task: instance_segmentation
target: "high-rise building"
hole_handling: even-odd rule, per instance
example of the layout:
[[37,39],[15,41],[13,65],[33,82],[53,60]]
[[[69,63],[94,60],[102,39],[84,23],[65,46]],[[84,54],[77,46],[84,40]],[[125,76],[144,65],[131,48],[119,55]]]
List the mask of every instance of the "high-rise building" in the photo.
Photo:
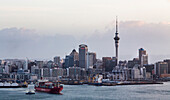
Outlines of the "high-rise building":
[[28,70],[28,59],[26,59],[26,61],[24,63],[24,70]]
[[33,65],[32,67],[31,65],[31,73],[34,74],[35,74],[35,69],[38,69],[38,66]]
[[43,76],[43,69],[41,68],[42,69],[36,68],[34,73],[38,76],[38,80],[39,79]]
[[48,68],[43,68],[43,77],[50,77],[50,69]]
[[132,77],[130,78],[135,79],[142,79],[146,77],[146,71],[145,67],[140,67],[140,69],[138,65],[135,65],[132,70],[132,74],[131,72]]
[[167,59],[163,61],[166,62],[168,63],[168,74],[170,74],[170,59]]
[[107,69],[106,68],[106,66],[108,61],[111,60],[111,57],[102,57],[103,66],[103,70]]
[[97,60],[94,67],[97,69],[99,69],[103,70],[103,64],[102,60],[98,59]]
[[93,52],[91,53],[93,56],[93,65],[96,64],[97,60],[96,55],[97,54]]
[[73,56],[75,66],[79,66],[79,54],[74,48],[70,54],[70,56]]
[[103,70],[105,70],[107,72],[111,72],[116,65],[117,63],[117,58],[116,57],[110,58],[112,57],[104,57],[102,58],[103,62]]
[[87,61],[87,55],[86,55],[88,51],[88,49],[87,45],[83,44],[79,45],[79,67],[84,68],[86,67]]
[[74,60],[73,56],[67,55],[65,59],[64,69],[65,68],[73,67],[74,65]]
[[17,61],[15,62],[17,67],[18,67],[18,69],[23,67],[22,61]]
[[79,54],[74,48],[70,54],[72,57],[73,55],[74,61],[80,60],[79,59]]
[[129,60],[127,66],[129,68],[133,68],[135,65],[139,65],[139,58],[134,58],[133,60]]
[[96,62],[96,53],[91,52],[87,52],[87,60],[86,71],[89,67],[93,67],[93,66]]
[[9,73],[9,65],[5,65],[5,73]]
[[53,69],[52,70],[52,77],[56,77],[63,76],[63,69],[61,68],[55,68]]
[[46,66],[48,68],[53,68],[54,66],[54,62],[50,60],[51,61],[47,61]]
[[142,66],[146,64],[148,64],[148,55],[146,54],[146,50],[145,50],[142,48],[140,48],[139,51],[139,64]]
[[147,64],[149,65],[144,65],[145,69],[146,67],[146,72],[149,72],[152,76],[154,73],[153,74],[154,70],[154,64]]
[[36,65],[40,68],[43,68],[43,61],[35,61]]
[[58,66],[60,67],[60,56],[56,56],[55,58],[54,56],[54,63]]
[[155,68],[154,68],[156,73],[155,74],[160,77],[162,73],[163,74],[168,74],[168,63],[166,62],[158,62],[155,64]]
[[68,71],[69,76],[68,74],[69,78],[74,79],[80,79],[81,73],[81,68],[79,67],[72,67],[68,68],[69,73]]

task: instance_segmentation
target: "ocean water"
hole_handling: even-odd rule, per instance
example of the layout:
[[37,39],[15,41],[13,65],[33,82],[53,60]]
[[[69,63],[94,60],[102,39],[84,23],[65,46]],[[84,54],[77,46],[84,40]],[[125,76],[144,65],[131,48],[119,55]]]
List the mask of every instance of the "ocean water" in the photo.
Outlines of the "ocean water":
[[34,88],[33,85],[26,88],[10,89],[6,89],[0,88],[0,100],[170,100],[170,82],[165,82],[164,84],[146,85],[135,85],[117,86],[99,86],[81,85],[64,85],[64,88],[62,92],[62,95],[50,94],[46,93],[38,92],[37,91],[35,95],[25,95],[25,93],[30,89],[27,89],[29,88],[32,89]]

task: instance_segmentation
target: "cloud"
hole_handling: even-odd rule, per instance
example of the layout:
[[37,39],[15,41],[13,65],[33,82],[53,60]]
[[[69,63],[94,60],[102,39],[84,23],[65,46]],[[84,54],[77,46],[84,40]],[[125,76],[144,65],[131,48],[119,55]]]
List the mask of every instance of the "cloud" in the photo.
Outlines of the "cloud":
[[53,56],[67,52],[67,48],[68,50],[72,49],[73,45],[75,45],[74,38],[74,37],[67,35],[68,36],[62,35],[54,35],[56,36],[48,35],[41,35],[34,30],[32,30],[21,28],[8,28],[0,30],[0,51],[0,58],[26,58],[24,57],[33,58],[46,58],[48,59],[53,57]]
[[[63,57],[71,52],[74,48],[78,50],[78,45],[84,43],[88,45],[89,49],[89,51],[92,51],[97,53],[97,57],[100,58],[104,56],[114,56],[115,54],[115,49],[114,40],[113,40],[115,32],[115,28],[111,28],[107,25],[108,28],[101,34],[100,35],[101,31],[99,30],[95,30],[94,33],[89,36],[83,36],[75,38],[75,36],[71,35],[63,35],[59,34],[51,35],[38,33],[37,31],[28,29],[20,28],[8,28],[0,30],[0,58],[26,58],[26,57],[34,59],[42,58],[45,59],[51,59],[55,56],[58,55],[62,57]],[[170,43],[170,27],[169,23],[148,23],[140,21],[125,21],[119,23],[119,37],[120,35],[119,51],[120,59],[124,60],[128,60],[133,58],[134,57],[138,57],[138,49],[142,47],[146,50],[149,55],[150,62],[153,62],[170,57],[170,48],[168,44]],[[58,33],[60,32],[56,32],[54,33]]]
[[[131,59],[134,57],[138,57],[138,49],[142,47],[146,50],[149,55],[150,62],[154,62],[158,60],[167,58],[169,56],[164,56],[165,55],[169,55],[170,53],[170,48],[168,45],[170,42],[170,27],[169,23],[148,23],[141,21],[125,21],[119,23],[119,37],[120,35],[119,51],[120,59]],[[114,40],[113,40],[115,32],[115,28],[110,28],[101,36],[99,38],[98,34],[93,35],[91,41],[87,40],[91,43],[88,44],[95,46],[96,44],[101,45],[94,51],[98,51],[98,54],[109,56],[107,55],[113,55],[114,57],[115,53]],[[158,55],[162,55],[162,56],[158,56]],[[156,58],[152,58],[156,56]]]

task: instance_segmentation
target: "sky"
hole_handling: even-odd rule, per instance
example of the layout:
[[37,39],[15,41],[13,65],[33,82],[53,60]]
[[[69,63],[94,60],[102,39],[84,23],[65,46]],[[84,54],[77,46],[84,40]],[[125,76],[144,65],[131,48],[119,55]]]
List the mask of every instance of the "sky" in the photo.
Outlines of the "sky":
[[114,40],[113,40],[115,32],[115,22],[116,16],[118,16],[120,41],[119,46],[119,55],[120,60],[129,60],[138,57],[138,49],[142,47],[146,50],[149,56],[149,62],[153,63],[161,60],[170,58],[170,49],[169,45],[170,41],[170,0],[0,0],[0,59],[11,58],[24,58],[28,57],[30,59],[51,59],[55,56],[61,56],[61,58],[68,54],[74,49],[78,50],[78,44],[87,44],[90,52],[97,52],[97,57],[99,58],[107,56],[114,56],[115,54]]

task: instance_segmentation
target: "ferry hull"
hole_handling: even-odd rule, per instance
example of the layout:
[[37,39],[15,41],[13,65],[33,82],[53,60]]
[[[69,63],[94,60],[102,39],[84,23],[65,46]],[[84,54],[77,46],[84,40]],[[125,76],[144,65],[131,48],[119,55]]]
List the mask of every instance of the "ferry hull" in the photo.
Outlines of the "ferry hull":
[[48,89],[50,88],[45,88],[35,87],[35,89],[36,91],[49,93],[56,94],[60,94],[61,90],[62,92],[63,87],[58,87],[52,88]]

